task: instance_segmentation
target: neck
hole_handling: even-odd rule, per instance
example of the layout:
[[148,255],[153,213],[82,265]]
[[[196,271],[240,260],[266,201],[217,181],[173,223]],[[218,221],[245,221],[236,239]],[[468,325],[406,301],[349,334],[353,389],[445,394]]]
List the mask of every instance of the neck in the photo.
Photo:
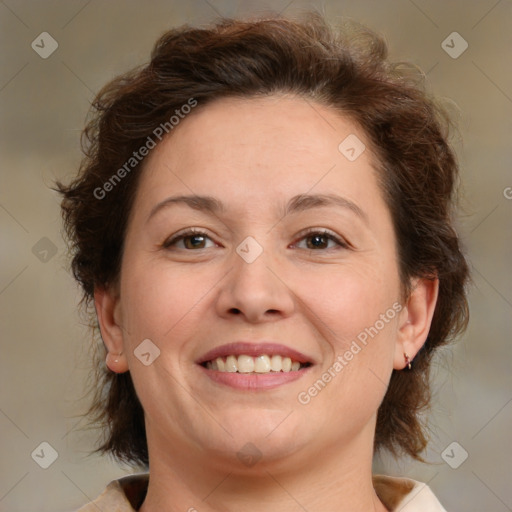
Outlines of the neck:
[[219,462],[205,456],[203,452],[191,455],[190,450],[175,450],[168,455],[161,450],[153,449],[148,435],[150,459],[150,481],[146,498],[140,512],[170,511],[231,512],[239,511],[252,512],[266,510],[272,507],[283,512],[306,510],[336,510],[340,512],[387,512],[373,490],[371,468],[373,450],[369,450],[366,436],[362,435],[360,440],[347,448],[332,447],[325,449],[325,453],[309,454],[303,457],[296,454],[277,461],[267,461],[263,458],[251,467],[240,470],[240,462],[235,460]]

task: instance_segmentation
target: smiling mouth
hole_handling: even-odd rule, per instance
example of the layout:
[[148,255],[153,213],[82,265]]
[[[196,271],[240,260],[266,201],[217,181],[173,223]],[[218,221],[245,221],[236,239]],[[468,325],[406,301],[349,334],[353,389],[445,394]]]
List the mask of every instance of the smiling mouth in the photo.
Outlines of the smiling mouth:
[[209,370],[225,373],[258,374],[267,374],[284,372],[285,373],[299,371],[310,366],[310,363],[303,363],[296,361],[289,357],[278,355],[268,355],[264,354],[254,357],[242,354],[243,355],[230,355],[226,357],[218,357],[212,360],[203,362],[202,366]]

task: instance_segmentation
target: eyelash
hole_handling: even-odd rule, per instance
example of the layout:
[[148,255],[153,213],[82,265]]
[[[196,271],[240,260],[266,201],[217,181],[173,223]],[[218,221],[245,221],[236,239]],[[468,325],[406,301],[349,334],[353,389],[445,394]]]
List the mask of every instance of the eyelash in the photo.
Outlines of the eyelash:
[[189,237],[198,236],[203,236],[211,240],[211,238],[204,232],[196,228],[192,228],[182,233],[180,233],[166,240],[162,245],[163,248],[169,248],[173,245],[180,241]]
[[[342,248],[349,249],[350,245],[343,239],[339,237],[332,232],[326,229],[310,228],[301,234],[298,240],[299,241],[314,235],[319,235],[333,241]],[[162,245],[163,248],[167,249],[181,241],[189,237],[198,236],[203,236],[213,241],[205,232],[195,228],[192,228],[171,238],[166,240]],[[328,249],[321,249],[324,250],[333,250],[333,248]],[[316,249],[305,249],[308,250],[313,251]],[[193,251],[190,249],[183,249],[189,251]],[[296,245],[296,241],[291,245]]]
[[[300,241],[308,237],[315,235],[319,235],[325,237],[329,240],[333,241],[342,248],[346,249],[350,248],[348,243],[343,239],[339,237],[331,231],[324,228],[322,229],[314,228],[310,228],[303,233],[302,232],[298,241]],[[325,250],[332,250],[333,248],[329,249],[322,249]],[[312,251],[315,249],[307,249]],[[294,241],[294,246],[296,243]]]

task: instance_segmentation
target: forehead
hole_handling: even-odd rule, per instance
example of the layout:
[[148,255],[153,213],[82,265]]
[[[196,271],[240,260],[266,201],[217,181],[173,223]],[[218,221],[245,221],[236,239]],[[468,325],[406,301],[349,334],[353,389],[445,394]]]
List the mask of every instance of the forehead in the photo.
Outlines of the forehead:
[[217,192],[235,199],[243,190],[246,197],[274,194],[290,196],[309,192],[328,193],[335,189],[344,189],[346,194],[356,195],[364,191],[378,193],[368,142],[364,133],[353,121],[331,108],[300,97],[283,95],[259,98],[222,98],[194,110],[151,152],[146,161],[141,187],[157,195],[168,187],[194,193]]

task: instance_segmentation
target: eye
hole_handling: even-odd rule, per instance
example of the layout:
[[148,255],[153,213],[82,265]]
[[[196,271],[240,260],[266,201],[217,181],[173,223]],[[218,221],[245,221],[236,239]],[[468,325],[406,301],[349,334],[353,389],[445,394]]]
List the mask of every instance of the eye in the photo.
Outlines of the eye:
[[342,239],[337,236],[333,233],[325,229],[319,230],[315,228],[315,229],[308,231],[299,241],[295,246],[302,249],[313,250],[325,250],[334,249],[337,247],[349,248],[349,245]]
[[162,244],[165,249],[174,248],[185,250],[190,250],[205,249],[216,245],[207,234],[198,230],[189,230],[176,235],[167,240]]

